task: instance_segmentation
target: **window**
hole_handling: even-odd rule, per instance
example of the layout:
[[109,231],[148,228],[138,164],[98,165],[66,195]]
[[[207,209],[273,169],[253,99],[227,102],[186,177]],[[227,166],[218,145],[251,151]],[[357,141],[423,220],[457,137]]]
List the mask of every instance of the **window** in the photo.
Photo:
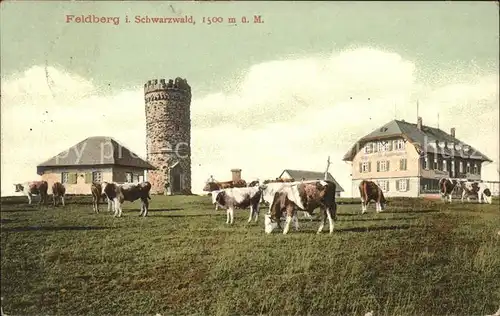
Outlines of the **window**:
[[467,162],[466,169],[466,173],[470,173],[470,164],[471,163]]
[[369,162],[364,162],[360,165],[362,166],[361,168],[361,172],[370,172],[370,167]]
[[477,164],[474,164],[473,174],[474,172],[474,174],[478,174],[478,169]]
[[438,169],[438,161],[436,156],[434,159],[433,169],[436,170]]
[[451,160],[451,176],[454,177],[455,177],[455,165],[454,160]]
[[389,181],[385,180],[380,180],[382,181],[378,181],[378,185],[383,192],[385,192],[389,191]]
[[389,170],[389,161],[377,161],[377,172],[384,172]]
[[98,183],[102,182],[102,173],[100,171],[96,171],[92,173],[92,181],[94,182],[98,182]]
[[448,168],[447,167],[447,162],[448,161],[444,160],[442,162],[442,170],[446,172]]
[[404,140],[402,139],[398,139],[395,144],[396,151],[397,150],[403,150],[404,148]]
[[407,159],[400,159],[400,170],[403,171],[407,170]]
[[463,173],[463,163],[461,160],[459,163],[459,172],[462,173]]
[[424,159],[424,169],[428,170],[429,168],[429,160],[427,156],[425,156]]
[[378,142],[377,145],[377,150],[380,152],[389,151],[389,142],[385,141],[381,141],[383,142]]
[[126,172],[126,181],[127,183],[131,183],[133,182],[132,179],[133,181],[133,176],[132,172]]
[[409,180],[407,179],[400,179],[396,181],[396,187],[397,191],[403,192],[408,191],[409,187]]
[[68,183],[69,181],[68,182],[69,177],[69,173],[67,172],[62,172],[61,175],[61,183]]
[[372,143],[367,143],[364,148],[364,153],[367,154],[371,153],[372,151]]

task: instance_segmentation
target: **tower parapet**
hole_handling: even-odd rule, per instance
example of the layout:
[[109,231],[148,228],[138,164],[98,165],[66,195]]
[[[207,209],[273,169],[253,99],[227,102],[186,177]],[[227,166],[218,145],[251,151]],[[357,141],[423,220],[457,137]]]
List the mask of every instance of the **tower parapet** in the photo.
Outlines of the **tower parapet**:
[[144,93],[146,101],[151,100],[156,100],[165,99],[169,97],[169,92],[179,92],[187,96],[191,97],[191,88],[187,82],[188,80],[178,77],[174,79],[169,79],[167,83],[165,79],[155,79],[149,80],[145,83],[144,88]]
[[146,81],[144,87],[146,122],[146,136],[147,158],[150,163],[158,169],[148,171],[148,180],[152,185],[152,194],[159,194],[169,192],[173,194],[191,193],[191,158],[190,141],[191,123],[190,118],[191,88],[185,79],[178,77],[174,80],[156,79]]

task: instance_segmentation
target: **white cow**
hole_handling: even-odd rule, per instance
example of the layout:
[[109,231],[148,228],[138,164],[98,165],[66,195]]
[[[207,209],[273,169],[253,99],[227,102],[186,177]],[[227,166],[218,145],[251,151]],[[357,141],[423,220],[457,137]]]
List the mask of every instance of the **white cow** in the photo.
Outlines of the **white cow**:
[[231,188],[220,190],[212,197],[213,201],[220,206],[227,209],[227,217],[226,224],[234,224],[234,209],[237,208],[243,209],[249,207],[250,207],[250,215],[248,221],[250,223],[253,217],[256,223],[257,222],[259,213],[259,203],[261,199],[261,195],[262,193],[259,187],[242,187],[238,188]]

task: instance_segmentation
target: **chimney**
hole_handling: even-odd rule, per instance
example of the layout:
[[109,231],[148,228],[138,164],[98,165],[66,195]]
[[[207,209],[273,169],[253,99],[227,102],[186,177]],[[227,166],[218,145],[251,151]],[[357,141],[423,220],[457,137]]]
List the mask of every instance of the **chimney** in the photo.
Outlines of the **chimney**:
[[454,139],[455,137],[455,128],[453,128],[455,127],[451,128],[450,133],[450,134]]
[[422,130],[422,117],[418,117],[417,120],[417,128],[420,130]]
[[241,180],[241,169],[231,169],[232,175],[232,181],[236,181]]

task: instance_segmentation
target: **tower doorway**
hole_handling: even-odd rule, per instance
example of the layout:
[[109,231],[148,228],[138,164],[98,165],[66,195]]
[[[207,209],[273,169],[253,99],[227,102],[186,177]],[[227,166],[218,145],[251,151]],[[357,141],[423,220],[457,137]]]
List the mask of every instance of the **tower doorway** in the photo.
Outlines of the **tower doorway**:
[[181,191],[181,176],[179,173],[175,173],[174,175],[173,173],[172,186],[172,193],[177,193]]

